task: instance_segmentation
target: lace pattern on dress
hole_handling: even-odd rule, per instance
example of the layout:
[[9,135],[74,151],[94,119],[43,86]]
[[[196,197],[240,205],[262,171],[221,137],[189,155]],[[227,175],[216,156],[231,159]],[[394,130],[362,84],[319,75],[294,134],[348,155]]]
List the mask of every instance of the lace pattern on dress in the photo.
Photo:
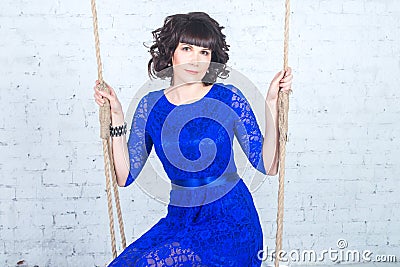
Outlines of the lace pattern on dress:
[[235,125],[234,129],[235,135],[242,149],[246,155],[253,167],[255,168],[264,174],[266,174],[266,172],[263,161],[262,153],[262,149],[264,138],[260,130],[253,111],[250,104],[242,93],[238,88],[232,87],[231,89],[233,93],[232,98],[232,102],[231,107],[235,110],[239,117],[235,121]]
[[201,267],[201,258],[197,255],[190,249],[186,249],[182,248],[179,242],[173,242],[164,245],[158,248],[154,248],[150,251],[144,255],[136,262],[135,266],[140,267],[147,267],[170,266],[191,266]]
[[133,116],[132,121],[128,143],[128,147],[130,166],[130,171],[127,179],[125,185],[125,187],[129,185],[136,179],[140,172],[143,168],[153,147],[153,142],[149,133],[146,128],[146,124],[148,117],[149,112],[148,109],[148,94],[140,100]]

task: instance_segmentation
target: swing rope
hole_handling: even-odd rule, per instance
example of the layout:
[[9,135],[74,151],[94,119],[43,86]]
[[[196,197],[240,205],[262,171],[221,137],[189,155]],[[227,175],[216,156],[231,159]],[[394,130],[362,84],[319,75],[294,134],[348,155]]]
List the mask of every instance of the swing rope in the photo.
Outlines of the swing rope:
[[[110,172],[111,172],[114,195],[121,238],[123,249],[126,249],[126,241],[123,222],[118,189],[117,184],[112,152],[112,141],[110,137],[110,132],[109,128],[111,121],[111,115],[110,104],[107,98],[105,98],[105,104],[101,106],[99,111],[100,129],[100,137],[102,140],[104,159],[106,182],[106,186],[108,210],[110,224],[111,244],[114,259],[117,257],[116,242],[114,226],[114,220],[111,189]],[[100,54],[100,46],[98,28],[97,12],[96,9],[95,0],[91,0],[91,6],[93,17],[93,23],[95,42],[97,64],[98,78],[99,83],[98,88],[102,91],[110,92],[103,80],[102,69],[102,64]]]
[[[281,260],[281,256],[283,229],[284,198],[284,186],[285,166],[286,144],[288,140],[287,136],[288,128],[289,94],[282,91],[280,91],[278,97],[278,113],[279,121],[278,125],[279,131],[279,179],[278,198],[277,219],[276,244],[275,251],[276,255],[274,265],[275,267],[279,267],[279,261]],[[290,2],[290,0],[285,0],[285,16],[284,39],[284,70],[286,71],[288,67],[288,55],[289,33]],[[293,92],[289,89],[289,93]]]

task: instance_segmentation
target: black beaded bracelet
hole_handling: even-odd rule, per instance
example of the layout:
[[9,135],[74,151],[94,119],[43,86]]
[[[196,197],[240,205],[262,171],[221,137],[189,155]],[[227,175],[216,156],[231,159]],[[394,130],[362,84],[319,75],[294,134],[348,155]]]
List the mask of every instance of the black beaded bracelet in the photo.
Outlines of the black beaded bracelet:
[[117,137],[123,135],[125,135],[127,131],[127,124],[128,123],[124,122],[124,125],[113,127],[112,127],[111,123],[110,126],[110,136],[113,137]]

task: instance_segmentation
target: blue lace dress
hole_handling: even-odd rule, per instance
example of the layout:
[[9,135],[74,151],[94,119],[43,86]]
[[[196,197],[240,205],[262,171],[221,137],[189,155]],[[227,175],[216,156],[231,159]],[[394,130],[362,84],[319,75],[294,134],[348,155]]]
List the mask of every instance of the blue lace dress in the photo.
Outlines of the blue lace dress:
[[238,176],[233,153],[233,141],[234,135],[251,163],[259,172],[266,174],[262,158],[263,137],[251,107],[244,95],[237,87],[216,82],[202,99],[188,104],[175,105],[168,101],[163,90],[150,92],[141,99],[136,109],[132,122],[128,143],[130,162],[130,172],[125,187],[133,183],[143,167],[153,147],[171,181],[172,188],[166,216],[162,218],[149,230],[131,244],[107,266],[225,266],[261,266],[261,261],[257,255],[263,244],[262,230],[252,196],[243,180]]

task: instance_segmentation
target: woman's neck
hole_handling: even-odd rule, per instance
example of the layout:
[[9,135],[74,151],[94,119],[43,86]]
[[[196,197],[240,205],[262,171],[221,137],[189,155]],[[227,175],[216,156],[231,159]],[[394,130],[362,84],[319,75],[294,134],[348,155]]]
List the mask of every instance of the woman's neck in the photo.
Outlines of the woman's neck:
[[179,104],[184,103],[188,103],[193,102],[203,97],[208,91],[212,85],[206,86],[201,82],[198,82],[194,83],[190,83],[179,85],[176,86],[172,85],[167,89],[165,91],[165,95],[166,93],[167,97],[170,102]]

